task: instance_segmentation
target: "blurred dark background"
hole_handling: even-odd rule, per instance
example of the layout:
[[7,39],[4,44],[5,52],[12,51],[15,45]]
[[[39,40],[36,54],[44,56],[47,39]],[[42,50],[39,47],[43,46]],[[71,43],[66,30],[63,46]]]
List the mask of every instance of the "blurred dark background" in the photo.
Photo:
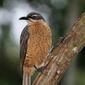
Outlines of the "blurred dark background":
[[[20,34],[23,28],[26,24],[26,22],[21,21],[17,20],[22,16],[27,15],[29,12],[33,11],[37,11],[41,13],[45,18],[50,25],[52,29],[53,35],[53,43],[55,43],[58,37],[61,37],[65,35],[65,33],[69,31],[72,25],[75,21],[78,16],[85,11],[85,0],[0,0],[0,85],[21,85],[21,80],[22,78],[20,68],[19,48],[19,40]],[[65,72],[64,76],[59,84],[62,85],[85,85],[85,48],[83,48],[83,49],[79,54],[72,62],[70,68]]]

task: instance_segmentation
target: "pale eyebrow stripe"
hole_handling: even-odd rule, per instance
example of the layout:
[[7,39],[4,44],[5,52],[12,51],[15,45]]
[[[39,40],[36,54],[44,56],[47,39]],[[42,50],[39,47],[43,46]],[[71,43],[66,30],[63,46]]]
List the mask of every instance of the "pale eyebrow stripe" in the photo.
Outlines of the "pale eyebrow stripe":
[[36,15],[31,15],[34,16],[39,16],[35,14]]

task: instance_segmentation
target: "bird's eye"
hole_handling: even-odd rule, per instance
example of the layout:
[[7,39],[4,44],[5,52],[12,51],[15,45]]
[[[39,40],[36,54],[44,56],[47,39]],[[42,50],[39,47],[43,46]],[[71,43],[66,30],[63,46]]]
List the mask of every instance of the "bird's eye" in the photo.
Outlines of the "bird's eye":
[[38,19],[38,16],[36,15],[31,16],[32,19]]

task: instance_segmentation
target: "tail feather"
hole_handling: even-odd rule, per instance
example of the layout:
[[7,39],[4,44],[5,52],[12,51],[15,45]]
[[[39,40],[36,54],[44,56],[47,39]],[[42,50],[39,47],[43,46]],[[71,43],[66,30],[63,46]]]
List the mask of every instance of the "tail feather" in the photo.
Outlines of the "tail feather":
[[23,73],[23,84],[21,85],[31,85],[31,76],[25,73]]

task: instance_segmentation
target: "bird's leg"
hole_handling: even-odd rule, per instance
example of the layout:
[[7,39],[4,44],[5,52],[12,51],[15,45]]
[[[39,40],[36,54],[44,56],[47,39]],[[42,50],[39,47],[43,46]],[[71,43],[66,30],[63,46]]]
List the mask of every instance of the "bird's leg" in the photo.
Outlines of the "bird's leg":
[[34,65],[34,68],[39,72],[43,73],[44,70],[47,66],[48,65],[42,66],[38,68]]

